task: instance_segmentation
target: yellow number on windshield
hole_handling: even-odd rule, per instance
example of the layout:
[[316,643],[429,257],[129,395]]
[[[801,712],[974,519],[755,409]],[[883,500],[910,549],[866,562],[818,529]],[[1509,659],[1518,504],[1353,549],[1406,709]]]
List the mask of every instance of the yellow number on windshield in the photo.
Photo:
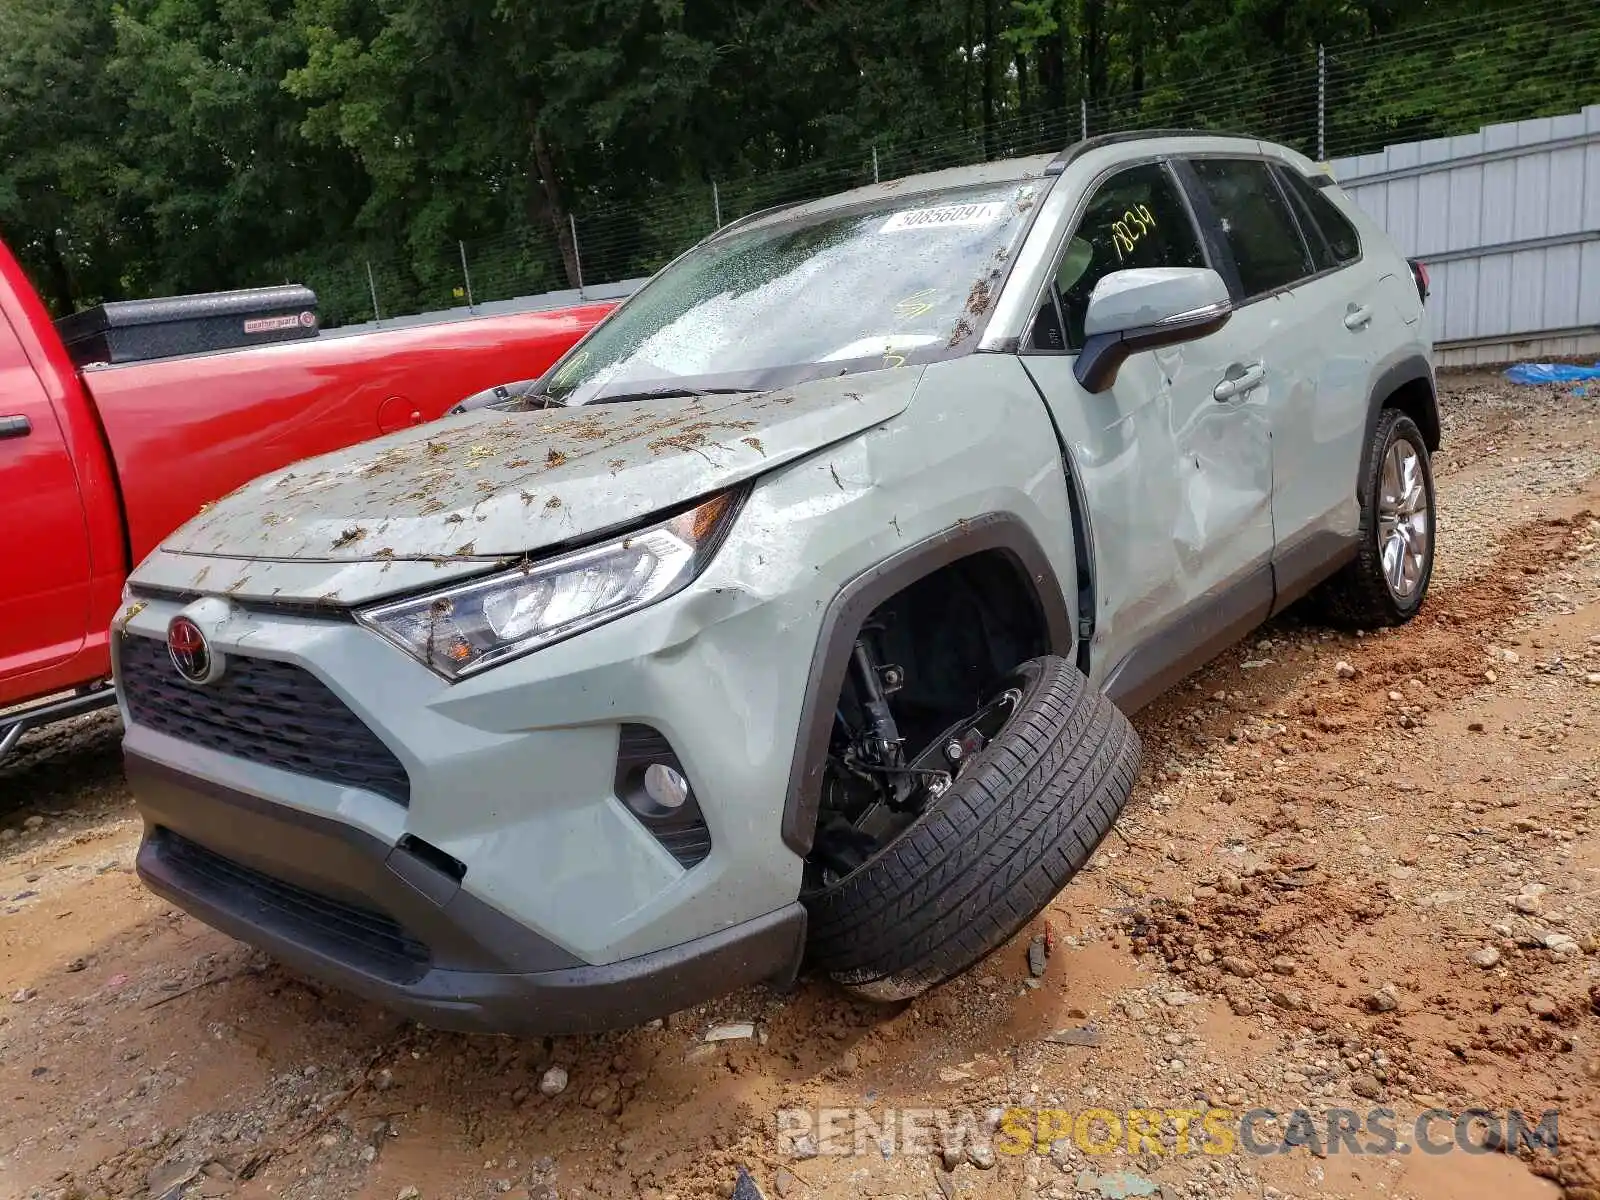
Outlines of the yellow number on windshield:
[[912,293],[895,304],[894,309],[896,316],[906,319],[914,319],[925,315],[934,309],[932,301],[937,296],[937,289],[925,288]]
[[561,386],[571,382],[588,362],[591,356],[590,350],[585,349],[575,355],[558,370],[552,381],[554,385]]

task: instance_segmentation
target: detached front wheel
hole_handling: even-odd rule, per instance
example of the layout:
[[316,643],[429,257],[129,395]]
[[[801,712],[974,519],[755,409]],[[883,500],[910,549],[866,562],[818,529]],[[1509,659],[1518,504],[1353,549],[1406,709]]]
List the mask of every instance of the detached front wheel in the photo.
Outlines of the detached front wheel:
[[928,775],[933,763],[954,771],[907,824],[888,833],[864,862],[835,858],[835,866],[812,873],[804,899],[810,914],[810,959],[840,983],[865,998],[888,1002],[912,997],[972,966],[1024,927],[1083,866],[1111,826],[1133,788],[1140,755],[1139,739],[1122,713],[1064,659],[1048,655],[1020,665],[981,709],[939,736],[909,766]]

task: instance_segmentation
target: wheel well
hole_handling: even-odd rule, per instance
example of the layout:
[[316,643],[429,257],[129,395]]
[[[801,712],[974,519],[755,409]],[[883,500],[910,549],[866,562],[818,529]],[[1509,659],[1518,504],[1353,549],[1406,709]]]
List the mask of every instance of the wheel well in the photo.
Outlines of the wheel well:
[[1416,378],[1402,384],[1385,398],[1382,407],[1398,409],[1406,414],[1417,426],[1430,452],[1437,451],[1440,444],[1440,426],[1435,395],[1430,379]]
[[978,695],[1020,661],[1048,651],[1064,656],[1073,653],[1076,627],[1052,563],[1024,521],[1010,514],[988,513],[970,517],[906,547],[846,582],[821,615],[817,645],[806,684],[782,818],[782,841],[800,857],[810,853],[839,705],[860,631],[875,619],[891,628],[889,649],[879,648],[878,661],[903,667],[910,683],[907,699],[931,715]]
[[860,628],[874,630],[883,660],[902,669],[905,684],[890,700],[908,750],[914,754],[936,732],[977,709],[992,696],[1001,679],[1019,663],[1050,651],[1049,631],[1036,590],[1015,559],[1001,550],[988,550],[956,560],[909,584],[874,608]]

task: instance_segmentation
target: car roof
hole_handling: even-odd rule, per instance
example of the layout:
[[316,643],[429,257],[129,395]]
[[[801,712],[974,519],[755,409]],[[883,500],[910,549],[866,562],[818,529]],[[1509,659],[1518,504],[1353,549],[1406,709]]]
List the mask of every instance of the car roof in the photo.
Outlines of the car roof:
[[1147,142],[1172,143],[1161,147],[1171,152],[1228,152],[1259,154],[1265,149],[1296,160],[1302,157],[1287,148],[1246,135],[1187,129],[1148,129],[1098,135],[1072,143],[1058,153],[1001,159],[901,177],[813,199],[756,211],[725,226],[706,240],[712,241],[730,232],[786,223],[891,198],[917,195],[1059,175],[1076,160],[1100,150],[1137,154]]
[[761,210],[724,226],[715,237],[732,231],[777,224],[871,203],[876,200],[1042,178],[1053,156],[1047,154],[1003,159],[896,178],[815,199]]

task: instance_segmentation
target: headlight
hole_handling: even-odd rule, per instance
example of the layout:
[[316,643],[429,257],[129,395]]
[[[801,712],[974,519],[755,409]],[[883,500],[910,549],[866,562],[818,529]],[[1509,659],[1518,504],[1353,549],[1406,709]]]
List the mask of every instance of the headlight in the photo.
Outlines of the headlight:
[[724,493],[672,519],[610,541],[437,592],[359,611],[356,618],[451,682],[648,605],[682,589],[698,575],[715,552],[738,506],[733,493]]

